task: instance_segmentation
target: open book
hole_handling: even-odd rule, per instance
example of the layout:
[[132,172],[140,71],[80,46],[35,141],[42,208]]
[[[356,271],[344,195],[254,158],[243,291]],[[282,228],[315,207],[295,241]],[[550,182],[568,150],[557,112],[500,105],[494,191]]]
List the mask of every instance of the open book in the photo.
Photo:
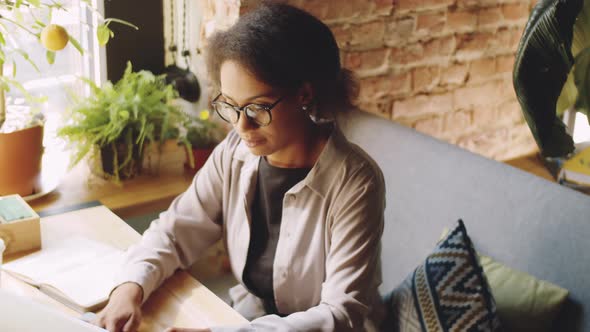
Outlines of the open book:
[[2,269],[10,275],[36,287],[42,292],[79,312],[95,311],[106,305],[110,292],[114,286],[114,277],[122,263],[123,251],[107,244],[88,239],[80,236],[76,236],[65,240],[54,246],[49,247],[5,264]]

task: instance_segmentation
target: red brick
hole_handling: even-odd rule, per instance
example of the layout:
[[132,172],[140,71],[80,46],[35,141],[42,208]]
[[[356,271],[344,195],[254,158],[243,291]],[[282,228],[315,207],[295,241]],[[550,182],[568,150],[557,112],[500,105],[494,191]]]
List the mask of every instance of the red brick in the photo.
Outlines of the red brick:
[[381,117],[389,119],[391,118],[391,110],[392,100],[389,98],[379,98],[381,99],[374,100],[364,101],[359,104],[359,109],[369,113],[375,114]]
[[529,3],[515,3],[513,4],[506,4],[502,5],[502,13],[505,20],[513,21],[518,20],[526,20],[529,16]]
[[501,24],[503,20],[502,10],[498,7],[492,7],[488,8],[481,9],[478,13],[478,26],[482,27],[497,26]]
[[511,50],[511,45],[513,33],[512,29],[510,29],[506,27],[501,27],[503,28],[499,28],[495,34],[494,38],[495,40],[498,44],[500,48],[504,50],[509,51]]
[[449,36],[431,40],[424,43],[424,59],[428,60],[429,59],[438,58],[438,57],[451,55],[455,52],[456,48],[456,40],[454,35]]
[[393,118],[395,119],[407,117],[415,117],[424,115],[442,113],[451,111],[453,108],[453,97],[451,93],[439,95],[420,95],[407,99],[393,102]]
[[498,107],[498,121],[508,124],[516,124],[523,123],[524,119],[520,104],[515,100],[504,103]]
[[512,36],[510,44],[510,48],[515,51],[516,51],[521,38],[524,30],[524,27],[520,27],[515,29],[511,32],[513,33]]
[[457,44],[457,58],[463,60],[463,59],[479,57],[484,55],[488,48],[488,45],[493,38],[493,35],[490,33],[471,33],[467,34],[464,34],[458,37]]
[[444,118],[444,127],[443,129],[448,136],[457,136],[457,134],[463,133],[467,131],[471,127],[472,123],[472,111],[458,111],[452,113],[446,114]]
[[492,81],[484,84],[473,86],[467,86],[454,90],[454,103],[455,109],[461,109],[466,110],[475,109],[479,107],[492,107],[506,100],[505,91],[502,85],[505,81]]
[[342,25],[337,25],[339,26],[331,26],[330,28],[340,48],[346,48],[351,45],[352,36],[351,29],[346,26]]
[[439,116],[435,116],[433,117],[427,118],[416,121],[413,126],[414,129],[425,134],[439,138],[443,138],[443,117]]
[[405,72],[401,73],[395,74],[391,76],[392,86],[391,92],[394,97],[398,97],[403,96],[410,93],[412,89],[412,77],[410,72]]
[[418,43],[414,44],[399,48],[392,48],[392,54],[391,58],[393,64],[398,64],[405,65],[419,62],[424,59],[424,48],[422,44]]
[[337,3],[333,1],[324,1],[327,8],[325,11],[325,16],[320,19],[325,20],[329,20],[346,19],[351,17],[355,15],[355,10],[353,6],[353,1],[351,0]]
[[510,55],[498,56],[497,59],[497,69],[498,73],[511,73],[513,70],[515,60],[515,56],[511,54]]
[[415,68],[412,72],[412,88],[413,92],[428,92],[432,90],[436,86],[440,80],[440,68],[436,66],[430,67],[423,67]]
[[486,128],[497,127],[500,123],[498,112],[496,107],[490,106],[492,107],[481,106],[476,109],[472,112],[473,120],[472,118],[473,125],[481,129]]
[[429,9],[442,8],[450,6],[454,4],[456,0],[395,0],[397,10],[400,11],[428,10]]
[[477,15],[471,11],[462,10],[458,11],[452,11],[448,13],[447,24],[447,30],[455,32],[461,31],[472,31],[476,28],[477,24]]
[[496,68],[496,58],[484,58],[482,59],[478,59],[471,62],[469,73],[469,82],[475,82],[480,81],[489,80],[489,78],[497,73]]
[[362,62],[361,57],[361,53],[363,52],[349,52],[348,54],[347,52],[343,58],[344,59],[343,66],[351,70],[358,70],[360,67]]
[[385,24],[382,20],[378,20],[359,25],[352,28],[352,34],[351,45],[361,45],[366,47],[375,46],[382,46],[384,43],[385,28]]
[[392,89],[393,84],[392,82],[392,78],[388,76],[380,76],[376,77],[372,77],[359,80],[360,82],[359,101],[373,100],[378,99],[384,97],[389,94]]
[[468,65],[464,63],[460,64],[454,64],[446,68],[442,68],[441,79],[441,83],[444,85],[462,85],[466,81],[468,73]]
[[456,4],[458,8],[481,8],[485,7],[494,6],[498,4],[498,0],[457,0]]
[[308,12],[321,20],[326,19],[329,11],[329,1],[321,0],[305,0],[299,5],[302,9]]
[[390,53],[391,53],[389,49],[380,49],[376,50],[373,50],[357,52],[351,52],[346,55],[345,60],[345,67],[354,70],[373,70],[387,65],[389,59]]
[[417,15],[416,24],[416,33],[421,34],[428,34],[437,33],[441,31],[445,24],[446,20],[446,13],[431,13],[427,14],[421,14]]
[[407,43],[408,41],[413,35],[415,28],[416,22],[413,17],[409,17],[398,20],[393,21],[388,23],[386,29],[385,44],[391,46],[399,46]]
[[500,97],[500,102],[504,102],[512,100],[516,100],[516,92],[514,91],[513,80],[512,82],[512,77],[511,74],[508,78],[508,76],[504,76],[502,80],[498,81],[500,82],[500,90],[502,95]]
[[375,7],[374,10],[375,14],[380,15],[389,15],[392,13],[394,5],[395,0],[374,0],[373,3]]
[[491,130],[486,132],[474,134],[462,138],[456,143],[461,147],[475,153],[480,154],[489,158],[495,158],[498,154],[498,150],[502,148],[510,139],[510,131],[504,127],[499,129]]

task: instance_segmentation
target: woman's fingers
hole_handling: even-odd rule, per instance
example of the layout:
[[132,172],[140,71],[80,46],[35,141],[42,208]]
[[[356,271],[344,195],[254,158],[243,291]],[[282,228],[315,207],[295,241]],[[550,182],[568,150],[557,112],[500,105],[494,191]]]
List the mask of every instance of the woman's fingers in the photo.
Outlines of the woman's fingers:
[[124,325],[122,329],[122,332],[136,332],[138,329],[140,324],[141,318],[141,316],[139,312],[136,313],[131,315],[127,321]]

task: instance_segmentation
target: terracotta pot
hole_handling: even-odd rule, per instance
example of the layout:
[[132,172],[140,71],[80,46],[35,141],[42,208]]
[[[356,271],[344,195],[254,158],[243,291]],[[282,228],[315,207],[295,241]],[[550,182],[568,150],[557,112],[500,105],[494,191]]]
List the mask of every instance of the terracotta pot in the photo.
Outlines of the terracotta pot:
[[185,170],[190,174],[195,174],[204,164],[208,158],[211,154],[214,148],[212,147],[210,148],[192,148],[192,151],[194,159],[194,167],[191,167],[190,164],[188,152],[188,149],[185,149],[186,160],[184,164]]
[[36,126],[14,132],[8,133],[0,133],[0,195],[17,194],[24,196],[32,194],[41,172],[41,161],[43,150],[43,126]]

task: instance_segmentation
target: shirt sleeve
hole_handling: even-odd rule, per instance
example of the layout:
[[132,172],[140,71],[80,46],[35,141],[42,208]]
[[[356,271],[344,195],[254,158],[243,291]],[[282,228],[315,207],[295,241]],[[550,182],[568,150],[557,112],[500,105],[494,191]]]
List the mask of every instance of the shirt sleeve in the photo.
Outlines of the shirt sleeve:
[[192,182],[185,192],[175,198],[170,207],[159,215],[159,219],[153,221],[148,229],[144,233],[140,242],[130,247],[127,251],[122,270],[115,278],[115,286],[127,282],[135,282],[143,288],[143,301],[145,302],[151,293],[166,279],[172,275],[177,268],[187,268],[195,262],[205,251],[211,245],[221,238],[222,234],[221,219],[222,221],[223,160],[228,138],[225,139],[214,150],[205,164],[194,177]]
[[212,332],[279,331],[365,331],[365,322],[378,295],[378,287],[381,282],[380,257],[380,242],[383,229],[383,214],[385,206],[385,190],[381,172],[377,169],[374,174],[362,169],[352,175],[336,198],[331,220],[331,241],[326,263],[326,278],[323,283],[320,304],[302,312],[297,312],[282,318],[276,315],[269,315],[253,320],[250,324],[239,327],[211,327]]

